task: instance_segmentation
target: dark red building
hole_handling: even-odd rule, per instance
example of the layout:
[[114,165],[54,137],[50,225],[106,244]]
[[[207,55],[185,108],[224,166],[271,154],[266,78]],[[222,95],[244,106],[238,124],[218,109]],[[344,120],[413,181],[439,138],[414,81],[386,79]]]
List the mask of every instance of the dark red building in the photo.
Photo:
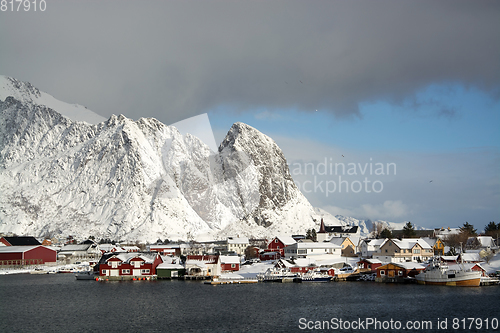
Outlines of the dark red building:
[[220,256],[221,268],[222,272],[227,271],[239,271],[240,267],[240,260],[239,256]]
[[48,262],[57,262],[57,251],[47,247],[39,245],[33,246],[0,246],[0,265],[21,265],[44,264]]
[[110,256],[99,264],[99,275],[102,277],[124,277],[128,278],[139,277],[145,277],[157,274],[156,273],[156,267],[163,262],[159,254],[131,253],[121,253]]
[[284,257],[284,248],[285,248],[290,245],[295,244],[296,242],[292,237],[288,236],[278,236],[273,239],[269,244],[268,242],[268,246],[266,250],[263,251],[268,252],[278,252],[280,255],[280,257]]

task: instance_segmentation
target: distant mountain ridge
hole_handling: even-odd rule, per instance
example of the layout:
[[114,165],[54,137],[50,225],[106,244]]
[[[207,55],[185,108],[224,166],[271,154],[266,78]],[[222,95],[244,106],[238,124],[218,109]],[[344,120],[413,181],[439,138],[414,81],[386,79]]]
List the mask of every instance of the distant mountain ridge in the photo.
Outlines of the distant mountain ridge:
[[[199,139],[191,135],[182,136],[175,127],[167,126],[155,119],[144,118],[134,121],[122,116],[113,116],[101,122],[99,116],[83,107],[69,105],[41,92],[30,84],[1,76],[0,85],[0,165],[0,231],[39,236],[59,234],[83,237],[93,236],[124,240],[151,240],[180,237],[185,238],[188,234],[215,238],[230,235],[243,235],[261,237],[282,234],[304,233],[307,229],[317,227],[321,214],[317,213],[293,182],[284,155],[273,140],[250,126],[235,122],[215,154]],[[65,115],[58,112],[58,108],[64,109]]]

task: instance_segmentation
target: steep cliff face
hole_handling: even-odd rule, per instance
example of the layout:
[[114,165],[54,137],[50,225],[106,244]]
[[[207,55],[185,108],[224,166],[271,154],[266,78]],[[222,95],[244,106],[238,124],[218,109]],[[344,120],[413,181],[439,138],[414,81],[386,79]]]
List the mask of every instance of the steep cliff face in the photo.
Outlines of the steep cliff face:
[[[43,93],[27,83],[20,83],[13,87],[11,83],[0,95],[10,94],[0,104],[0,231],[34,235],[55,234],[104,237],[133,240],[152,240],[178,236],[208,234],[221,237],[236,234],[261,237],[278,233],[301,233],[317,224],[316,214],[307,200],[296,187],[289,173],[285,157],[274,141],[250,126],[242,123],[234,123],[216,154],[194,136],[180,134],[176,128],[165,125],[154,119],[131,120],[121,115],[95,124],[72,120],[43,103]],[[68,104],[52,102],[51,106]],[[6,82],[18,82],[10,78]]]

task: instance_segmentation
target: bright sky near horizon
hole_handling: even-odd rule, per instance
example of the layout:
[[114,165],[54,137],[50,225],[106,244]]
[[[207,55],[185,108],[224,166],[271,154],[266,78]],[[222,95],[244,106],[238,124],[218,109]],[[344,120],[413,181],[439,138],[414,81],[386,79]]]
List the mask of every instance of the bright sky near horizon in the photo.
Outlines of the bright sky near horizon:
[[[396,222],[410,221],[424,227],[459,227],[467,220],[481,230],[490,221],[500,221],[500,2],[487,0],[472,1],[250,1],[244,2],[222,1],[64,1],[48,1],[44,12],[0,12],[0,73],[32,84],[62,101],[81,104],[100,115],[123,114],[129,118],[154,117],[168,125],[207,112],[218,144],[235,121],[245,122],[273,138],[284,151],[297,184],[313,205],[329,212],[358,218]],[[344,165],[351,172],[305,173],[305,164],[312,163],[317,167],[325,162]],[[364,166],[376,168],[376,164],[394,163],[398,169],[390,174],[361,174]]]

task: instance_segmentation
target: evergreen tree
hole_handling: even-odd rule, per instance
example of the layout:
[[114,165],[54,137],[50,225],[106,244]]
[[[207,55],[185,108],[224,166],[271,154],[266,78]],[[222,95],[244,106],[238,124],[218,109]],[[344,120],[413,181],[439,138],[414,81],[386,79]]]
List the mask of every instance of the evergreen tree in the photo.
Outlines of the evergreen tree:
[[403,228],[403,238],[410,238],[416,236],[416,231],[415,233],[414,227],[410,221],[409,220]]
[[380,237],[383,238],[393,238],[393,236],[392,231],[387,228],[383,228],[385,229],[380,233]]
[[461,233],[468,237],[477,236],[477,229],[474,229],[474,226],[470,224],[466,221],[462,227],[460,227],[460,233]]
[[488,225],[485,228],[485,234],[489,236],[496,237],[497,237],[500,232],[500,223],[497,224],[496,225],[494,221],[490,221]]

